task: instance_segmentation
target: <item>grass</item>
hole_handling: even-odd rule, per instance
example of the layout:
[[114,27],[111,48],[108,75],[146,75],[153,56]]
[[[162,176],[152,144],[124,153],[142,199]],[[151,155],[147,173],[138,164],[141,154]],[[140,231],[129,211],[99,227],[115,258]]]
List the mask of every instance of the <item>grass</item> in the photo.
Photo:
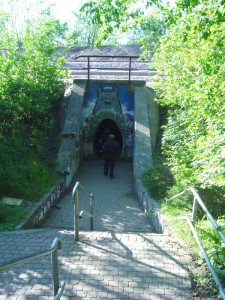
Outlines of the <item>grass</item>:
[[35,202],[40,200],[56,183],[59,179],[59,177],[54,170],[49,170],[43,165],[39,163],[35,160],[28,160],[26,166],[23,166],[22,171],[16,168],[15,172],[8,176],[6,181],[2,180],[0,186],[1,195],[6,197],[19,198],[23,199],[26,204],[26,207],[22,206],[13,206],[5,205],[0,202],[0,231],[13,231],[20,222],[22,222],[29,213],[33,206]]
[[22,222],[24,220],[31,210],[33,206],[31,205],[27,206],[29,207],[17,206],[12,206],[3,204],[1,200],[0,203],[0,232],[5,231],[11,231],[15,230],[16,226]]
[[8,176],[1,180],[0,185],[0,189],[1,197],[6,196],[6,197],[19,198],[24,200],[27,205],[26,207],[20,206],[19,207],[0,204],[0,231],[10,231],[15,230],[16,226],[25,219],[25,218],[29,213],[35,201],[39,201],[56,183],[59,179],[59,175],[53,170],[48,169],[34,158],[30,157],[24,164],[21,168],[15,166],[14,172],[8,173]]
[[[36,142],[36,145],[29,144],[29,138],[25,138],[19,134],[9,139],[5,137],[0,136],[0,163],[1,167],[0,172],[0,197],[5,196],[15,198],[20,198],[28,200],[37,200],[44,195],[59,178],[54,168],[48,168],[43,160],[43,156],[47,150],[45,146],[45,137],[40,134]],[[52,156],[47,160],[55,160]]]
[[37,147],[31,146],[23,137],[19,136],[9,139],[0,136],[0,199],[3,197],[7,197],[23,199],[27,206],[13,207],[1,204],[0,207],[0,231],[13,230],[28,214],[34,202],[37,201],[48,192],[49,192],[59,179],[59,176],[54,168],[54,156],[52,155],[48,157],[48,163],[51,163],[51,168],[47,166],[42,156],[47,152],[43,142],[41,145],[41,137],[37,142]]

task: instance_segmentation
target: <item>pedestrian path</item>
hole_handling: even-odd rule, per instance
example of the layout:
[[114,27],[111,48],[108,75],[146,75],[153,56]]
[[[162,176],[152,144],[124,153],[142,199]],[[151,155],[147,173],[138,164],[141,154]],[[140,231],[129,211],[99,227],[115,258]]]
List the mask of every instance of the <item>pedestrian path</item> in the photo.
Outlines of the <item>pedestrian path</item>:
[[[132,164],[129,162],[118,161],[115,168],[115,178],[111,179],[103,175],[103,160],[99,159],[100,160],[87,160],[83,162],[74,182],[79,181],[88,191],[94,195],[94,229],[103,231],[108,230],[112,231],[113,230],[121,232],[130,232],[137,231],[141,232],[145,231],[150,232],[154,232],[154,228],[150,225],[149,221],[145,216],[135,194],[134,187],[134,180],[132,174]],[[71,202],[71,198],[72,188],[70,193],[65,196],[54,210],[50,217],[45,223],[43,227],[50,228],[73,229],[74,215],[73,205]],[[81,190],[79,190],[79,211],[84,210],[89,212],[89,196]],[[80,221],[80,225],[81,229],[90,229],[89,221],[89,217],[83,217]]]
[[[12,259],[49,248],[53,240],[57,235],[62,241],[62,249],[59,253],[59,269],[60,279],[66,282],[64,293],[61,299],[86,299],[90,300],[105,299],[147,299],[151,300],[161,299],[165,300],[172,299],[191,299],[191,282],[188,268],[190,261],[189,254],[168,236],[156,234],[142,210],[135,195],[133,188],[132,168],[130,162],[118,162],[115,171],[115,179],[111,180],[103,175],[101,159],[94,161],[85,161],[80,168],[77,178],[95,197],[95,212],[94,231],[88,230],[88,218],[81,219],[80,241],[75,243],[73,232],[73,206],[71,202],[71,193],[63,198],[58,205],[60,209],[55,208],[54,212],[44,225],[44,229],[22,231],[7,233],[0,233],[0,263]],[[45,257],[0,273],[0,300],[7,299],[25,300],[30,299],[34,300],[39,299],[44,300],[53,299],[50,257]],[[88,198],[80,192],[80,210],[88,208]]]

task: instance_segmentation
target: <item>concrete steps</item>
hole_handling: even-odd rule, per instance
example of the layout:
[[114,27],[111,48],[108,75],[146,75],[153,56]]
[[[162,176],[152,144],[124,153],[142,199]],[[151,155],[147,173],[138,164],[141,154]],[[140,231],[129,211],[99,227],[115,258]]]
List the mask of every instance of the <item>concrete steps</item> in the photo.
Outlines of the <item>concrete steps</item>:
[[[168,236],[154,233],[154,230],[137,199],[134,190],[134,181],[132,175],[132,165],[128,162],[117,162],[115,172],[115,179],[111,180],[103,175],[103,160],[84,161],[79,170],[77,178],[95,197],[94,222],[94,231],[88,231],[89,219],[84,217],[80,223],[81,227],[79,243],[74,241],[73,222],[73,205],[71,201],[71,192],[66,195],[58,204],[62,209],[55,208],[50,217],[44,225],[45,229],[35,230],[28,230],[5,233],[0,233],[0,265],[7,261],[48,249],[56,236],[62,240],[62,249],[59,253],[59,268],[60,280],[66,283],[62,300],[85,299],[91,300],[102,299],[155,299],[191,299],[191,281],[188,268],[191,260],[187,252]],[[50,255],[0,273],[0,300],[6,299],[21,300],[42,300],[53,299],[53,291],[51,267],[51,259]],[[88,210],[89,198],[80,191],[79,196],[80,201],[79,210]]]
[[[60,279],[65,281],[66,285],[62,299],[163,299],[191,299],[191,282],[188,267],[190,263],[190,257],[181,247],[167,236],[144,232],[136,233],[120,233],[113,231],[81,231],[80,236],[80,242],[74,242],[73,232],[64,230],[51,230],[30,230],[11,233],[0,233],[0,243],[1,263],[6,260],[29,254],[50,247],[52,241],[57,235],[62,241],[62,249],[59,253],[59,269]],[[49,256],[0,273],[0,299],[53,299],[50,256]]]

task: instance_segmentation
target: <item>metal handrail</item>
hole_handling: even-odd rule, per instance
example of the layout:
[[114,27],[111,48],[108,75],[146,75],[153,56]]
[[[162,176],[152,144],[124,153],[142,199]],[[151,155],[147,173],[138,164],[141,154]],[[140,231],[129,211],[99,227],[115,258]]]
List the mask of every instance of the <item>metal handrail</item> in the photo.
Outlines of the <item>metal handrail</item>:
[[[90,218],[90,230],[93,230],[94,216],[94,212],[93,214],[94,208],[94,198],[93,194],[89,193],[85,187],[79,182],[76,182],[72,192],[72,203],[74,203],[74,237],[75,241],[79,241],[79,220],[82,216],[84,213],[84,215],[88,215]],[[90,198],[90,209],[89,213],[85,211],[84,210],[79,213],[79,209],[78,211],[79,205],[79,194],[78,190],[79,186],[86,194],[88,194]]]
[[53,283],[54,300],[60,299],[61,296],[63,292],[65,285],[65,281],[59,282],[58,261],[58,250],[61,250],[61,242],[62,241],[57,238],[55,238],[50,248],[47,250],[35,253],[29,256],[24,256],[16,260],[13,260],[6,263],[7,264],[0,265],[0,271],[2,271],[7,270],[20,264],[26,263],[38,258],[51,254],[52,269]]
[[190,192],[193,194],[194,198],[192,210],[192,220],[188,217],[178,217],[178,219],[187,221],[188,224],[196,241],[205,260],[208,267],[217,286],[221,295],[223,300],[225,300],[225,291],[213,267],[207,254],[205,249],[200,241],[198,234],[194,227],[198,206],[199,204],[203,210],[217,232],[220,236],[224,244],[225,242],[225,237],[219,226],[211,214],[208,210],[204,203],[201,199],[198,193],[195,189],[191,187],[169,199],[166,199],[166,201],[170,201],[175,199],[179,197],[188,192]]
[[[90,80],[90,70],[93,69],[92,67],[91,69],[91,61],[90,59],[95,57],[98,58],[113,58],[111,59],[117,58],[128,59],[129,65],[129,67],[127,68],[123,68],[123,70],[127,70],[128,72],[128,79],[130,82],[131,78],[131,71],[133,70],[132,67],[132,59],[136,59],[140,58],[140,56],[134,55],[112,55],[79,55],[75,57],[75,61],[76,60],[80,58],[87,58],[87,72],[88,80]],[[96,68],[96,67],[94,68],[95,70]],[[116,68],[119,69],[121,68]]]

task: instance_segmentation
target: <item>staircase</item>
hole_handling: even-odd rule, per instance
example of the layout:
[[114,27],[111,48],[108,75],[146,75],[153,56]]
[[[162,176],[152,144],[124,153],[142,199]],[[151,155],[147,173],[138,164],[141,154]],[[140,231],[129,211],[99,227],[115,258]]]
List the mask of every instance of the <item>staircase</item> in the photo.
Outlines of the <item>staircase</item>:
[[[165,299],[191,299],[191,281],[189,275],[190,258],[187,252],[168,236],[156,234],[144,213],[135,195],[133,188],[132,165],[128,162],[117,162],[115,170],[115,179],[111,180],[103,175],[103,161],[98,159],[93,161],[86,161],[82,164],[75,181],[79,180],[88,190],[94,194],[94,231],[89,231],[89,218],[84,216],[80,221],[80,242],[74,242],[73,221],[73,205],[71,201],[71,192],[62,199],[42,228],[38,230],[31,230],[0,234],[0,262],[45,249],[50,245],[52,240],[57,236],[62,240],[62,249],[59,253],[59,273],[60,279],[66,282],[65,290],[61,299]],[[0,273],[0,299],[53,299],[51,267],[50,258],[45,257],[18,267]],[[80,192],[79,210],[88,210],[89,200],[84,193]]]

